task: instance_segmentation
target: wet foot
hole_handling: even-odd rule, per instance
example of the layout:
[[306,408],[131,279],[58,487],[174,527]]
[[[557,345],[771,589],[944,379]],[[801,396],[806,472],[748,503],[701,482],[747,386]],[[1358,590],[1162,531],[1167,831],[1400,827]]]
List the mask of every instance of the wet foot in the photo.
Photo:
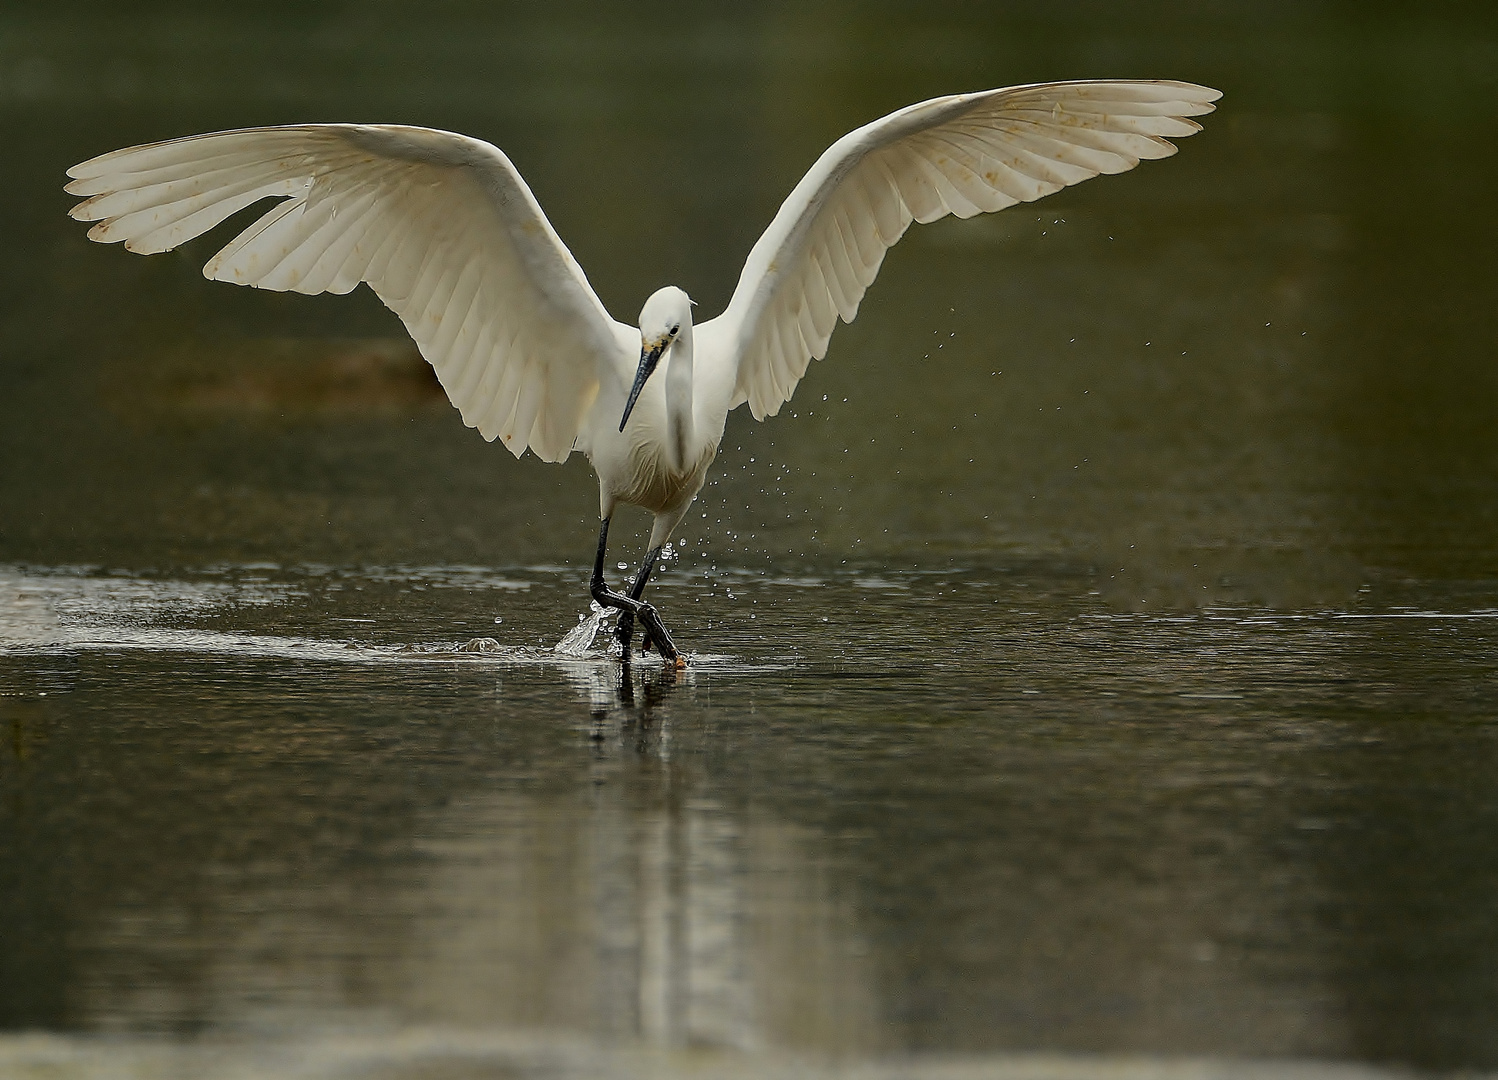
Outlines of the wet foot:
[[[640,619],[644,623],[641,650],[642,654],[648,653],[654,646],[667,661],[678,661],[678,666],[684,666],[669,634],[661,623],[653,607],[647,604],[641,604]],[[632,648],[635,614],[627,610],[622,610],[614,632],[625,656],[630,655]]]

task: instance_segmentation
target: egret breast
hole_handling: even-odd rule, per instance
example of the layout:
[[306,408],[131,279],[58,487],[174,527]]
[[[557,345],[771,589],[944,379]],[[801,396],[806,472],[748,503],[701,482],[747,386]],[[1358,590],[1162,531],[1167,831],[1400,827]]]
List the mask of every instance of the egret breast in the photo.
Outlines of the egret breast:
[[695,457],[689,457],[680,469],[673,469],[662,445],[654,441],[635,444],[631,447],[627,467],[611,486],[618,500],[658,513],[667,512],[690,500],[702,486],[708,468],[716,453],[716,445],[703,446]]

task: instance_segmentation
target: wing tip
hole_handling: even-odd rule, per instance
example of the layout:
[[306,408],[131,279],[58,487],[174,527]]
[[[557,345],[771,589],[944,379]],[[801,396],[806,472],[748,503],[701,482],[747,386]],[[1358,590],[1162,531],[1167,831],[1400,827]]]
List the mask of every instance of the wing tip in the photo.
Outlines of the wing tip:
[[1216,111],[1215,103],[1223,97],[1223,91],[1197,83],[1171,80],[1166,83],[1180,92],[1185,102],[1195,107],[1190,111],[1181,110],[1180,116],[1204,115]]
[[530,445],[523,439],[516,438],[513,432],[507,432],[502,429],[486,429],[486,425],[472,422],[464,418],[465,426],[476,429],[485,441],[491,443],[499,440],[502,446],[517,460],[521,460],[528,449],[540,460],[551,462],[561,461],[566,455],[560,458],[543,453],[540,448]]
[[540,440],[534,439],[527,441],[514,438],[512,433],[505,434],[503,428],[495,427],[480,421],[470,421],[464,416],[465,426],[475,429],[487,443],[500,439],[505,449],[511,453],[517,460],[521,459],[528,450],[540,460],[549,463],[562,463],[569,457],[575,448],[575,441],[569,441],[559,449],[544,445]]
[[96,179],[111,171],[129,171],[116,169],[116,165],[123,157],[139,150],[162,144],[146,144],[139,146],[127,147],[107,152],[93,157],[69,167],[66,171],[66,175],[77,181]]
[[757,400],[751,397],[750,402],[751,413],[757,421],[763,421],[772,417],[777,416],[786,399],[782,399],[778,401],[762,399]]
[[454,404],[459,412],[465,426],[475,430],[486,442],[493,443],[498,439],[506,450],[519,461],[527,449],[525,442],[520,440],[518,446],[512,432],[507,432],[503,427],[491,426],[481,420],[470,420],[463,410]]
[[1222,91],[1212,87],[1181,80],[1102,79],[1098,80],[1074,80],[1055,83],[1040,83],[992,90],[973,97],[998,95],[1018,91],[1023,92],[1044,91],[1065,88],[1085,100],[1101,90],[1142,92],[1147,95],[1144,99],[1158,105],[1171,104],[1178,106],[1177,116],[1202,115],[1215,111],[1214,103],[1223,97]]

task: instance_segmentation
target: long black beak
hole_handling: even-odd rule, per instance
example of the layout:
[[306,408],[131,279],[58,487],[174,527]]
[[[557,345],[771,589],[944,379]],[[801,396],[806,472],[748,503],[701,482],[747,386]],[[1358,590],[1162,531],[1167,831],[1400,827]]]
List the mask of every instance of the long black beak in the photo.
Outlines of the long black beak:
[[622,433],[640,394],[648,379],[655,369],[667,343],[664,341],[653,347],[643,347],[635,380],[627,401],[618,430]]

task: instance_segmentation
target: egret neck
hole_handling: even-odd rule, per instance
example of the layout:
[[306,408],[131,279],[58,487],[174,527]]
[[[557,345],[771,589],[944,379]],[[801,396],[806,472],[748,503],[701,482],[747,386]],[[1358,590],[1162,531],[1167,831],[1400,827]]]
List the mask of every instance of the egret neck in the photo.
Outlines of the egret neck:
[[666,449],[668,462],[673,472],[680,473],[685,470],[694,433],[693,366],[694,363],[692,323],[687,319],[682,322],[680,330],[670,346],[666,359],[665,386],[667,429]]

